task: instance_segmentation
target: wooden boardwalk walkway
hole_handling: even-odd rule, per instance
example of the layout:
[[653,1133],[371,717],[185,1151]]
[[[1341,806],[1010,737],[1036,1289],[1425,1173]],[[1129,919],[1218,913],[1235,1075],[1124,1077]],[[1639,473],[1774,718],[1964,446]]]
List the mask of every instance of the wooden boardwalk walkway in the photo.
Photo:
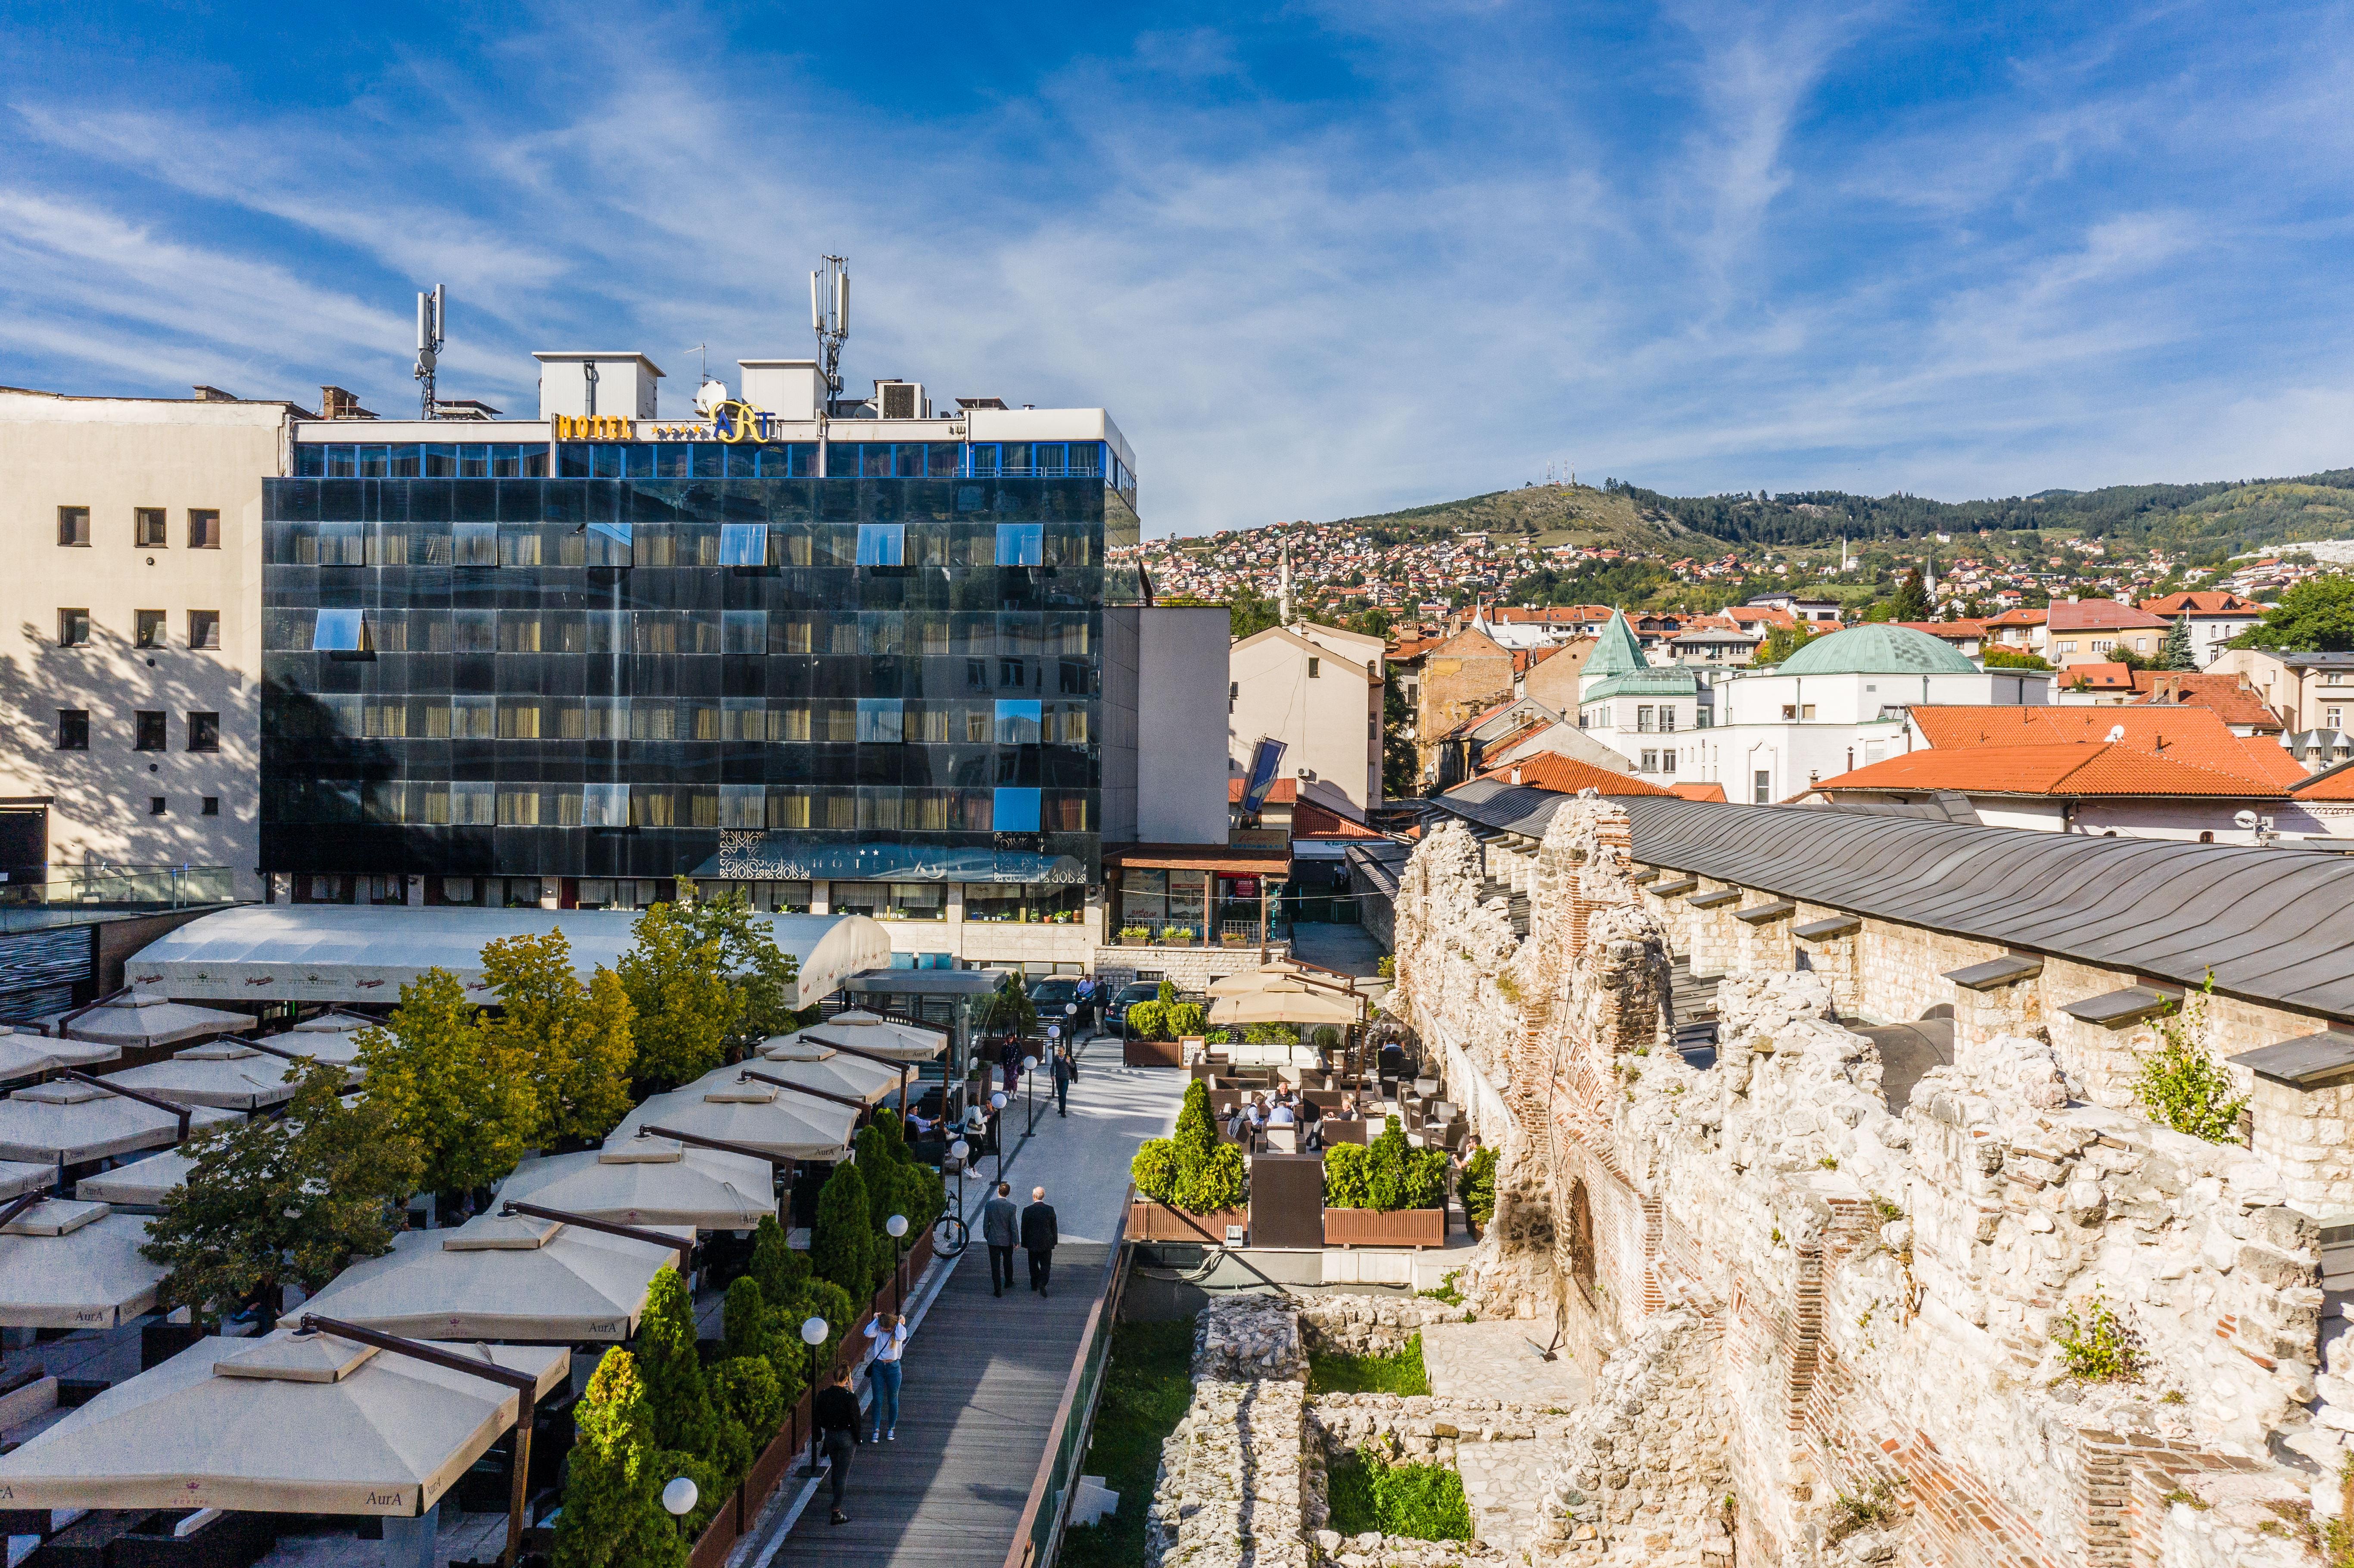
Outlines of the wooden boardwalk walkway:
[[1010,1548],[1108,1255],[1103,1245],[1067,1245],[1056,1249],[1051,1293],[1044,1300],[1029,1291],[1023,1254],[1015,1252],[1016,1285],[1002,1298],[991,1297],[988,1253],[977,1239],[957,1264],[906,1352],[897,1441],[861,1446],[854,1458],[844,1506],[851,1523],[829,1525],[828,1491],[822,1485],[772,1559],[779,1565],[818,1563],[860,1568],[991,1568]]

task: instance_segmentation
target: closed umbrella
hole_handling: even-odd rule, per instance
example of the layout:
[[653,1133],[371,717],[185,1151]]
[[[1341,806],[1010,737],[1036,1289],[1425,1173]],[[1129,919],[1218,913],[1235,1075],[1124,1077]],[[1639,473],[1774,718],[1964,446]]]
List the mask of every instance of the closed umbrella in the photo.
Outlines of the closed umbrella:
[[165,1269],[140,1255],[149,1223],[143,1217],[114,1214],[106,1203],[52,1199],[38,1202],[0,1229],[0,1326],[42,1329],[111,1329],[151,1310]]
[[181,1050],[166,1060],[105,1075],[104,1083],[140,1089],[180,1103],[252,1112],[292,1100],[300,1085],[290,1076],[291,1063],[233,1040],[220,1040]]
[[170,1193],[184,1185],[195,1161],[188,1156],[174,1149],[80,1179],[75,1185],[75,1197],[85,1201],[102,1202],[115,1206],[151,1209],[160,1208]]
[[649,1098],[633,1109],[607,1140],[609,1147],[643,1126],[672,1128],[757,1150],[775,1160],[837,1160],[844,1156],[857,1113],[851,1108],[759,1082],[740,1081],[737,1069],[728,1066],[677,1090]]
[[909,1065],[869,1061],[818,1041],[809,1033],[763,1045],[758,1054],[764,1059],[759,1070],[801,1085],[876,1105],[901,1088]]
[[[408,1336],[558,1343],[620,1342],[632,1334],[654,1275],[677,1260],[677,1244],[629,1238],[531,1216],[484,1214],[454,1230],[406,1232],[396,1237],[391,1253],[354,1265],[322,1290],[303,1308],[387,1333]],[[692,1231],[680,1229],[679,1241],[691,1240]]]
[[[182,1139],[178,1114],[92,1083],[61,1079],[17,1089],[0,1101],[0,1160],[74,1164],[144,1150],[175,1147]],[[245,1119],[241,1114],[211,1107],[191,1107],[186,1113],[188,1130]]]
[[[412,1518],[424,1514],[518,1418],[518,1392],[484,1378],[322,1334],[302,1335],[283,1328],[262,1340],[207,1337],[164,1363],[101,1393],[0,1460],[0,1484],[14,1507],[143,1510],[214,1507],[236,1510]],[[449,1345],[433,1348],[530,1375],[544,1396],[569,1374],[569,1354],[560,1347]]]
[[748,1231],[775,1213],[773,1165],[767,1160],[684,1146],[672,1139],[641,1136],[620,1139],[603,1150],[527,1160],[517,1167],[499,1192],[503,1199],[636,1225],[690,1226],[702,1231]]
[[90,1006],[47,1017],[40,1021],[45,1033],[63,1038],[115,1045],[119,1049],[151,1049],[244,1030],[254,1022],[250,1015],[170,1001],[159,992],[134,990],[119,993]]

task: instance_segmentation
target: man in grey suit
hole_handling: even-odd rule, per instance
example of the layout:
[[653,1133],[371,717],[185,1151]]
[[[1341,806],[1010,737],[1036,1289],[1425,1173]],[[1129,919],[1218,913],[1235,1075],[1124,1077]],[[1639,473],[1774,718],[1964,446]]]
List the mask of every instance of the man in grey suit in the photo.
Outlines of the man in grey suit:
[[1013,1282],[1012,1254],[1019,1238],[1020,1213],[1010,1195],[1010,1183],[1000,1181],[994,1194],[986,1202],[981,1212],[981,1227],[990,1255],[993,1297],[1000,1297]]

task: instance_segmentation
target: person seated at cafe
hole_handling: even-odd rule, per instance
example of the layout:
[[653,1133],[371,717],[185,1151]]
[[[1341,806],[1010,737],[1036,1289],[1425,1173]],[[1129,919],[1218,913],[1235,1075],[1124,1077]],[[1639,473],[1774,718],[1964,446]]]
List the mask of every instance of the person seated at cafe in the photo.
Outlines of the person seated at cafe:
[[1250,1127],[1247,1117],[1248,1107],[1246,1102],[1238,1099],[1230,1111],[1226,1123],[1226,1136],[1236,1143],[1246,1142]]
[[1267,1113],[1263,1094],[1254,1094],[1246,1109],[1246,1118],[1254,1132],[1267,1125]]
[[926,1117],[920,1108],[910,1108],[907,1117],[907,1125],[918,1138],[930,1134],[941,1125],[939,1119]]
[[1268,1114],[1268,1125],[1275,1127],[1288,1127],[1297,1124],[1293,1108],[1287,1099],[1279,1097]]
[[1299,1120],[1301,1132],[1301,1150],[1308,1152],[1320,1151],[1323,1146],[1321,1129],[1323,1113],[1313,1100],[1304,1098],[1299,1108]]

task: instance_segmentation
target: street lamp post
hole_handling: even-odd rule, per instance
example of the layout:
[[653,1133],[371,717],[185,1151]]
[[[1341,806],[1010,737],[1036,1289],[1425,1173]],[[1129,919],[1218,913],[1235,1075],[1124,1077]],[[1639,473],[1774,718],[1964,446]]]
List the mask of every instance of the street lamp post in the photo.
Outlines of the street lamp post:
[[886,1218],[884,1228],[895,1243],[895,1314],[904,1315],[905,1279],[904,1275],[905,1246],[903,1238],[907,1235],[909,1226],[906,1215],[895,1213]]
[[[810,1385],[813,1396],[818,1390],[818,1353],[830,1330],[824,1318],[811,1315],[801,1327],[799,1333],[810,1351]],[[813,1478],[819,1474],[819,1434],[814,1414],[815,1404],[813,1397],[811,1443],[809,1463],[804,1475]]]
[[1024,1055],[1023,1063],[1025,1081],[1025,1135],[1034,1132],[1035,1118],[1035,1077],[1039,1061],[1035,1054]]
[[997,1161],[996,1179],[1002,1185],[1002,1168],[1005,1155],[1004,1139],[1002,1113],[1007,1103],[1007,1096],[1002,1090],[991,1093],[990,1103],[993,1113],[992,1123]]
[[663,1506],[677,1520],[680,1533],[683,1539],[685,1531],[684,1519],[695,1507],[699,1499],[699,1488],[692,1478],[683,1476],[673,1478],[666,1484],[661,1495]]
[[964,1219],[964,1185],[967,1163],[970,1155],[970,1145],[960,1137],[951,1144],[947,1152],[957,1167],[958,1190],[956,1213],[960,1222]]

